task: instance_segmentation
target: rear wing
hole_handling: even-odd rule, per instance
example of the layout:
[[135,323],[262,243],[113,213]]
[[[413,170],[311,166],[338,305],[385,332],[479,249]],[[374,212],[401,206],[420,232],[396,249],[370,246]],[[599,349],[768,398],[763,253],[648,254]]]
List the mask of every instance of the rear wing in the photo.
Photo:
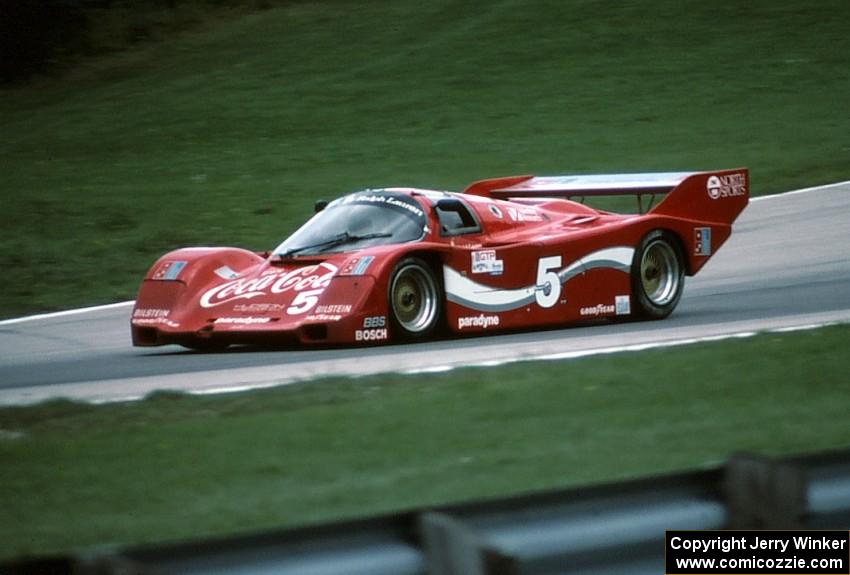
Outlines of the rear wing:
[[[748,203],[749,189],[749,177],[747,168],[709,172],[678,172],[596,175],[554,176],[521,176],[484,180],[471,184],[464,193],[500,199],[556,198],[583,199],[588,197],[629,195],[636,196],[640,212],[712,222],[731,224]],[[657,196],[663,196],[660,202],[653,208]]]

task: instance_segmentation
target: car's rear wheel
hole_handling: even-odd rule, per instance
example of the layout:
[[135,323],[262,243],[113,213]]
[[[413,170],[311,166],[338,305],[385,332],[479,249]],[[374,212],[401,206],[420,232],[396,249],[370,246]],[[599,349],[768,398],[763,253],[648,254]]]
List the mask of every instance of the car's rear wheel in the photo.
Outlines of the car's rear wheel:
[[405,339],[421,339],[434,333],[438,326],[442,315],[443,297],[441,284],[433,270],[423,259],[409,256],[398,263],[391,276],[388,295],[391,323],[395,333]]
[[655,230],[643,237],[634,254],[631,271],[632,292],[637,306],[636,313],[639,317],[651,319],[661,319],[671,314],[680,300],[684,285],[684,268],[683,257],[677,239],[669,231]]

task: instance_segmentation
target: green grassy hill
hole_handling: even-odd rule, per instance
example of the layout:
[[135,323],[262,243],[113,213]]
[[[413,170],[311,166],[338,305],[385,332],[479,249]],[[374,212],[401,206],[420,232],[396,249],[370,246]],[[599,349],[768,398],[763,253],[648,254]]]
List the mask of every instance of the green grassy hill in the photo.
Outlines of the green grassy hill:
[[407,185],[458,188],[477,178],[509,174],[665,170],[750,166],[756,194],[847,179],[850,165],[850,3],[838,0],[801,4],[788,0],[710,3],[668,0],[608,4],[591,1],[334,1],[298,3],[224,21],[103,59],[84,62],[72,74],[0,92],[0,188],[3,224],[0,259],[8,277],[0,301],[0,316],[132,298],[145,268],[163,251],[191,244],[230,244],[259,249],[272,247],[309,215],[312,202],[366,186]]

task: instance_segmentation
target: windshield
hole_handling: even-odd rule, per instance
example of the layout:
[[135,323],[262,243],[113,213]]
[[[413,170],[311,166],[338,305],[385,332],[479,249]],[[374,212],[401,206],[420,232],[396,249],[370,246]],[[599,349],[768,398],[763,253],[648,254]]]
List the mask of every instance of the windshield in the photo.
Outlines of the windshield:
[[281,257],[343,252],[372,246],[416,241],[423,237],[427,221],[423,210],[415,200],[402,194],[377,190],[355,193],[336,200],[312,218],[274,250],[274,255]]

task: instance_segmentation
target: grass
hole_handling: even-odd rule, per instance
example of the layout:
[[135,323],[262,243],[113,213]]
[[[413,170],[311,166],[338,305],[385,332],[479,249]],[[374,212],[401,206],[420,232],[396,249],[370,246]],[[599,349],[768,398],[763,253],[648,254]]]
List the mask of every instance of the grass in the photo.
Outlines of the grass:
[[846,417],[850,380],[846,350],[850,342],[850,325],[803,332],[762,335],[747,339],[565,362],[538,362],[415,376],[388,375],[368,380],[335,379],[247,394],[199,397],[159,393],[142,402],[96,406],[59,402],[0,410],[0,509],[7,521],[0,521],[0,557],[61,551],[96,544],[125,544],[191,538],[331,520],[421,506],[617,480],[721,463],[732,452],[746,450],[776,455],[850,446]]
[[850,5],[841,0],[802,5],[792,0],[758,0],[747,3],[662,0],[619,3],[615,9],[589,0],[526,3],[519,0],[395,2],[329,0],[297,3],[223,21],[211,21],[196,30],[82,64],[74,73],[3,91],[0,97],[0,199],[3,209],[0,263],[8,271],[0,300],[0,317],[133,298],[139,278],[159,254],[184,245],[218,244],[270,249],[309,215],[312,201],[368,186],[409,185],[457,189],[478,178],[507,174],[669,170],[750,166],[756,194],[847,179],[850,162],[850,37],[846,34]]

